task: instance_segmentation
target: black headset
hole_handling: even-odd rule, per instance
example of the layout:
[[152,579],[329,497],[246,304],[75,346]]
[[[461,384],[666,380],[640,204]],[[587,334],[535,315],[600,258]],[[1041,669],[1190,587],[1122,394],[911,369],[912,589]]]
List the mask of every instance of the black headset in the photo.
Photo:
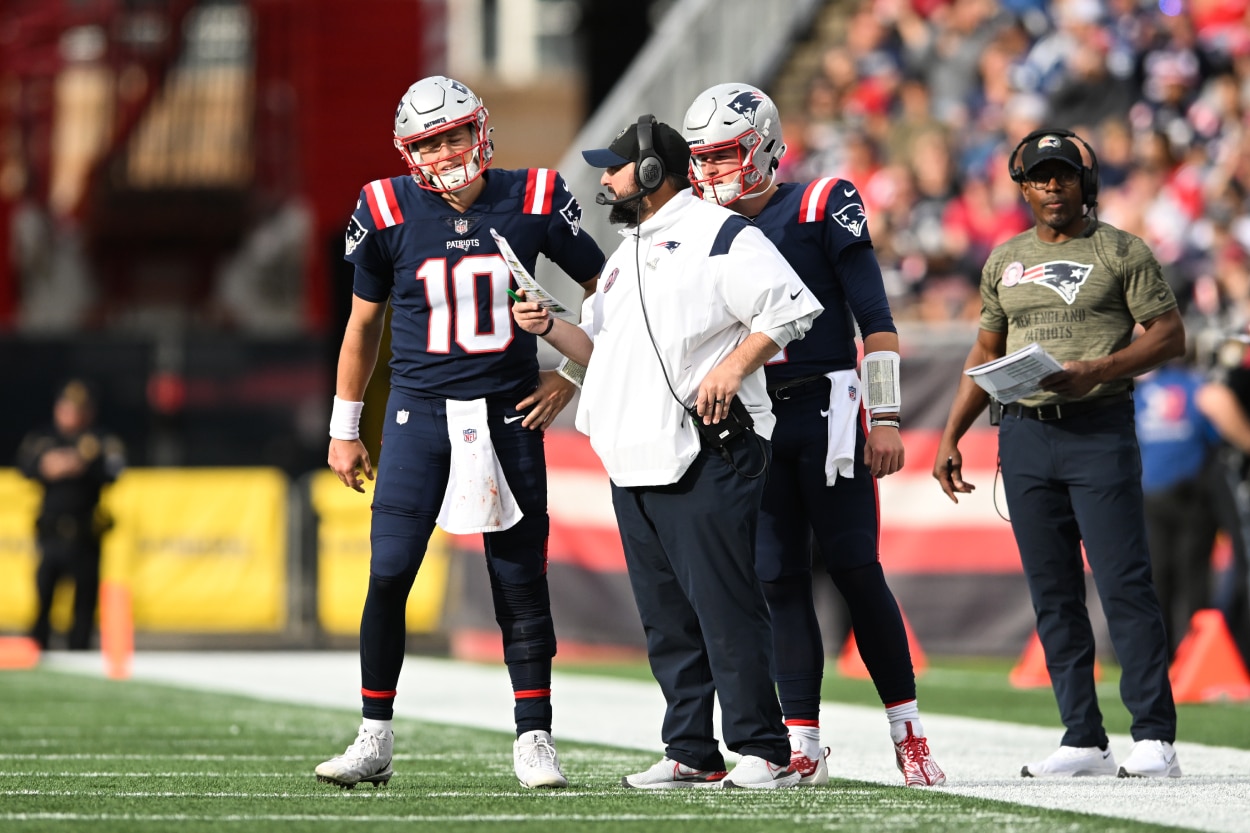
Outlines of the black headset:
[[639,117],[637,124],[637,134],[639,150],[639,157],[635,170],[635,181],[644,195],[652,193],[662,185],[666,175],[664,163],[654,150],[652,127],[656,122],[654,115],[648,114]]
[[1087,208],[1092,208],[1096,205],[1099,187],[1099,164],[1094,150],[1083,138],[1071,131],[1063,129],[1042,129],[1033,132],[1024,137],[1012,152],[1008,160],[1010,176],[1015,183],[1022,183],[1026,180],[1022,162],[1018,167],[1016,163],[1022,149],[1030,142],[1049,135],[1073,139],[1083,145],[1090,159],[1090,166],[1081,165],[1081,188],[1083,203]]

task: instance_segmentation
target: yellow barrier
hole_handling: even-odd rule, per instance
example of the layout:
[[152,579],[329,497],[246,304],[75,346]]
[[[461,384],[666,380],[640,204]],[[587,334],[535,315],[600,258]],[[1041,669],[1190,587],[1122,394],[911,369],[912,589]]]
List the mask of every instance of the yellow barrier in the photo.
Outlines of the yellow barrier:
[[279,470],[259,469],[129,469],[110,490],[104,501],[117,525],[105,540],[101,580],[130,586],[135,628],[139,631],[222,633],[283,631],[287,622],[287,479]]
[[[329,634],[354,635],[359,632],[360,618],[368,584],[370,550],[369,537],[373,481],[365,481],[366,494],[362,495],[344,486],[330,470],[315,473],[311,483],[311,503],[318,517],[317,548],[317,613],[319,624]],[[407,604],[407,629],[409,633],[429,633],[438,631],[446,598],[450,560],[446,534],[436,528]]]
[[[37,605],[34,578],[38,557],[34,535],[34,524],[42,494],[40,486],[24,477],[15,469],[0,469],[0,630],[26,632],[34,621]],[[68,610],[58,612],[54,607],[53,619],[58,628],[69,627],[63,617]],[[57,598],[58,604],[68,605],[68,599]]]

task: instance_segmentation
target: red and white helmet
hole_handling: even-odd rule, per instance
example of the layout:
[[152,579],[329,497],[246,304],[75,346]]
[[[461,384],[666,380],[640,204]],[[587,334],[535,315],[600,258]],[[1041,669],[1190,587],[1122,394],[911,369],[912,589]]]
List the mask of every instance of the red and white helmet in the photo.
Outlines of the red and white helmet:
[[[754,191],[764,191],[759,186],[773,175],[786,148],[782,140],[782,128],[779,113],[773,101],[756,87],[741,83],[727,83],[711,87],[697,96],[685,115],[682,132],[691,149],[690,180],[706,201],[727,205]],[[703,172],[700,156],[732,150],[737,156],[737,168],[710,177]]]
[[[394,142],[418,185],[425,189],[444,193],[458,191],[479,177],[490,164],[493,153],[493,145],[489,138],[488,112],[476,95],[459,81],[442,76],[432,76],[420,80],[409,87],[400,102],[395,115]],[[417,143],[463,125],[470,125],[472,138],[470,146],[462,150],[445,149],[433,159],[423,159],[417,148]],[[459,160],[454,167],[444,168],[444,163],[451,158]]]

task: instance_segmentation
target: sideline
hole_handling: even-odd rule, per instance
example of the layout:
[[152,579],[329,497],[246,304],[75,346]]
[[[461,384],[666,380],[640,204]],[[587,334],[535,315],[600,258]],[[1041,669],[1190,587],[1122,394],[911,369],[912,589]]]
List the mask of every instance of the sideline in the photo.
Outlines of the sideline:
[[[1019,778],[1020,765],[1053,752],[1062,730],[929,713],[923,720],[935,757],[948,775],[947,792],[1031,806],[1096,814],[1216,833],[1244,833],[1250,829],[1250,751],[1182,742],[1176,744],[1185,776],[1175,780],[1094,778],[1059,781]],[[132,679],[250,696],[264,700],[341,708],[353,713],[359,709],[359,666],[356,652],[138,652],[134,659]],[[663,753],[658,731],[665,704],[655,684],[556,672],[553,679],[554,737],[564,739]],[[395,714],[401,717],[508,732],[513,729],[511,692],[504,667],[408,656],[401,676]],[[823,740],[833,748],[829,766],[831,776],[901,786],[882,709],[825,703],[821,717]],[[54,652],[43,654],[44,668],[103,676],[101,655]],[[1125,735],[1110,736],[1117,761],[1127,757],[1132,741]],[[342,734],[344,745],[354,736],[355,721],[345,716]],[[326,749],[327,757],[341,750]]]

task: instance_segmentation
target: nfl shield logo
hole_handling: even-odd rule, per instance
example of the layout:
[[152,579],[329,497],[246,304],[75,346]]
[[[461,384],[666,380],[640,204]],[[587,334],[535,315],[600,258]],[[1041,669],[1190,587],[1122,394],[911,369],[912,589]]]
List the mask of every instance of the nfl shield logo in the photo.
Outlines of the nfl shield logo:
[[401,425],[406,424],[409,418],[409,411],[400,409],[397,413],[396,418],[397,424]]
[[857,397],[857,389],[855,385],[850,385],[847,389],[848,397],[850,401],[855,401]]
[[462,431],[463,438],[466,443],[472,443],[476,441],[477,437],[477,429],[469,428]]
[[469,229],[470,225],[468,220],[463,218],[456,218],[453,222],[453,229],[455,233],[462,235],[466,233]]

